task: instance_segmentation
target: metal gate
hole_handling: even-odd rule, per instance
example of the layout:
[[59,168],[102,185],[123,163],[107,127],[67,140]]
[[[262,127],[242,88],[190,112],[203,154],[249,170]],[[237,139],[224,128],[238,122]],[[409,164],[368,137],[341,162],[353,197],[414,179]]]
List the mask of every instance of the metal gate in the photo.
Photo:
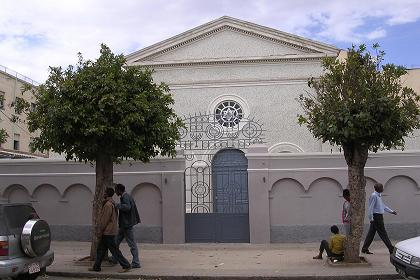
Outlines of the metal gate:
[[211,168],[204,161],[198,161],[194,163],[192,167],[188,168],[185,177],[191,188],[187,194],[191,196],[187,200],[191,209],[190,213],[186,213],[186,242],[249,242],[248,190],[247,163],[247,159],[242,151],[234,149],[226,149],[217,153],[213,158]]
[[185,171],[185,212],[186,242],[249,242],[248,188],[247,159],[241,149],[245,149],[252,143],[262,143],[262,126],[256,121],[243,118],[238,122],[227,127],[222,126],[216,115],[205,115],[199,114],[184,119],[185,127],[181,132],[181,139],[178,146],[183,149],[187,160],[187,167]]

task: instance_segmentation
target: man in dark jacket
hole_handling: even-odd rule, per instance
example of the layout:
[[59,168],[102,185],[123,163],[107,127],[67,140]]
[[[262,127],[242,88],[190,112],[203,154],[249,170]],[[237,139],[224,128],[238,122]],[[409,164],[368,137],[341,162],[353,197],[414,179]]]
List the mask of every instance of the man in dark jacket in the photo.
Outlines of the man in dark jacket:
[[125,190],[125,186],[121,184],[115,184],[115,191],[118,196],[120,196],[120,202],[115,206],[119,211],[119,215],[118,219],[119,227],[118,233],[115,239],[118,247],[124,238],[125,238],[130,248],[131,253],[133,257],[131,268],[140,268],[139,254],[136,242],[134,238],[133,226],[140,223],[140,219],[138,211],[134,200]]

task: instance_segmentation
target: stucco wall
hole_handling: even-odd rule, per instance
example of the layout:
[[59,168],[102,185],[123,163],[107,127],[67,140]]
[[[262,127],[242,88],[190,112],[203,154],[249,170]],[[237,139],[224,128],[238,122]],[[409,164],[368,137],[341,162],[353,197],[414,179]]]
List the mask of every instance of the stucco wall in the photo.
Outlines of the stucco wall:
[[[310,77],[317,77],[322,73],[319,60],[310,60],[302,62],[285,62],[265,64],[225,65],[198,66],[164,67],[155,69],[154,78],[157,82],[163,81],[169,85],[175,101],[174,107],[177,113],[181,116],[193,115],[199,112],[213,113],[211,104],[216,100],[239,98],[245,102],[248,110],[245,115],[256,118],[264,126],[266,145],[270,147],[280,143],[291,143],[299,148],[286,151],[291,152],[323,152],[338,151],[338,149],[326,143],[322,143],[314,138],[305,126],[299,126],[297,122],[297,115],[303,112],[297,99],[300,95],[312,90],[307,86],[307,82]],[[410,150],[420,149],[420,131],[416,129],[406,140],[405,149]],[[415,88],[416,82],[420,79],[413,70],[404,83]]]
[[247,117],[255,118],[263,125],[266,143],[269,147],[284,142],[298,146],[300,150],[307,152],[330,151],[332,147],[327,144],[321,145],[319,141],[315,140],[306,128],[298,125],[297,116],[302,110],[297,100],[298,96],[308,91],[307,80],[312,76],[320,75],[320,61],[306,61],[302,62],[279,63],[244,65],[231,65],[202,67],[157,68],[154,77],[156,81],[163,81],[169,85],[175,101],[174,107],[178,115],[186,116],[201,112],[213,113],[214,108],[210,105],[223,95],[225,100],[240,98],[245,102],[249,110],[245,113]]
[[[334,224],[341,225],[341,213],[343,200],[341,191],[347,187],[347,168],[342,154],[268,154],[266,148],[260,146],[257,150],[254,146],[247,154],[249,161],[249,181],[251,242],[259,243],[274,242],[302,242],[315,241],[329,236],[329,227]],[[418,213],[420,209],[420,152],[383,152],[370,155],[364,172],[367,177],[366,200],[373,191],[374,182],[380,182],[384,184],[383,200],[389,206],[399,212],[397,216],[385,215],[385,221],[391,239],[399,239],[420,235],[420,217]]]
[[[89,164],[48,159],[50,160],[0,160],[0,193],[2,202],[31,202],[39,215],[51,224],[53,238],[59,240],[89,240],[90,236],[93,194],[95,186],[95,167]],[[135,227],[138,241],[145,242],[184,243],[184,229],[183,174],[185,167],[184,159],[181,157],[177,159],[163,159],[153,160],[147,164],[136,162],[125,162],[114,166],[114,182],[123,183],[126,187],[126,191],[134,197],[143,223]],[[118,201],[120,199],[115,195],[114,200]]]
[[[316,241],[329,235],[329,227],[333,224],[341,224],[342,191],[347,185],[347,169],[342,153],[315,153],[271,154],[265,145],[254,145],[248,151],[248,179],[250,238],[251,243],[290,242],[303,242]],[[3,202],[31,202],[42,217],[51,224],[54,239],[65,240],[89,240],[90,236],[91,204],[95,181],[94,168],[89,164],[66,162],[62,160],[0,160],[0,194]],[[114,181],[123,183],[136,200],[143,223],[136,228],[137,239],[142,242],[185,243],[185,210],[184,181],[185,159],[181,156],[174,160],[159,159],[147,164],[126,162],[115,166]],[[366,197],[373,191],[373,183],[382,182],[385,187],[383,199],[386,204],[398,211],[398,216],[386,215],[385,222],[391,239],[401,239],[420,235],[420,151],[415,152],[383,152],[370,155],[365,170],[367,178]]]

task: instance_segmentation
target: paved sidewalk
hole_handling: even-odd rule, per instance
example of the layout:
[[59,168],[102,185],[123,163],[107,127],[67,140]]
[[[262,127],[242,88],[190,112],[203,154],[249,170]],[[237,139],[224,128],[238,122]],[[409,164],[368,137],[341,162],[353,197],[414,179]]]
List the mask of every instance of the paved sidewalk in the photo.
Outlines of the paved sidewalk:
[[[312,257],[317,254],[319,244],[314,243],[296,244],[266,244],[262,245],[246,244],[189,244],[173,245],[151,244],[139,244],[142,269],[134,269],[127,273],[122,274],[117,272],[120,268],[119,266],[103,266],[101,272],[89,272],[87,262],[84,266],[74,262],[88,255],[90,250],[90,242],[53,242],[52,247],[55,252],[55,262],[46,270],[49,275],[80,277],[153,279],[208,279],[212,277],[227,279],[259,278],[264,279],[340,279],[394,279],[398,278],[394,268],[390,263],[386,247],[380,242],[374,242],[370,248],[375,254],[366,256],[371,265],[340,265],[332,266],[325,260],[313,260]],[[128,247],[124,242],[121,247],[124,255],[131,259]]]

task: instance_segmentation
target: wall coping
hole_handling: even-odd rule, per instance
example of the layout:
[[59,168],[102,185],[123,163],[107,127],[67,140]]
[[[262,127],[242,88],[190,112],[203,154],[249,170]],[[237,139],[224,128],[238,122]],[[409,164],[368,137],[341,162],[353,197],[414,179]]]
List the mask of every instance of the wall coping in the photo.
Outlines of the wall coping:
[[[335,159],[344,158],[344,154],[335,152],[331,153],[327,152],[315,152],[311,153],[246,153],[245,156],[249,159],[292,159],[325,158],[337,158]],[[383,151],[375,153],[369,153],[368,159],[390,157],[402,157],[400,156],[409,157],[420,157],[420,150],[408,150],[406,151]]]
[[[89,164],[89,161],[85,163],[83,160],[82,162],[71,160],[67,161],[61,158],[40,158],[38,159],[0,159],[0,165],[24,165],[28,164],[28,165],[36,163],[45,164],[59,164],[72,165],[85,164]],[[150,159],[149,163],[144,163],[140,161],[126,160],[122,161],[118,164],[114,165],[131,164],[150,164],[164,162],[181,162],[185,161],[185,156],[178,156],[173,158],[158,158]]]

